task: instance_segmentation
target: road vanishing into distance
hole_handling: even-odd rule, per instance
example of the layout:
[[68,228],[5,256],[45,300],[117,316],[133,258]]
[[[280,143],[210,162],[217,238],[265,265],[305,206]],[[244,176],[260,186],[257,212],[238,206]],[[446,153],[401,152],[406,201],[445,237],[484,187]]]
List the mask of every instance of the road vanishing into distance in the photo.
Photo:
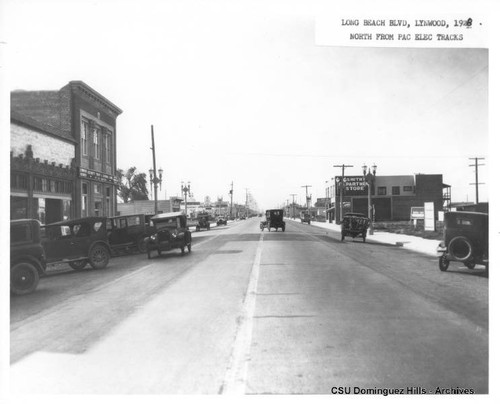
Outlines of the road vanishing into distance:
[[287,220],[285,232],[260,230],[258,217],[194,233],[192,253],[181,255],[179,249],[148,260],[144,253],[113,258],[105,270],[86,269],[52,274],[43,278],[34,294],[11,297],[11,393],[144,394],[328,394],[366,389],[399,389],[405,393],[463,392],[467,389],[479,393],[488,393],[488,278],[479,270],[471,274],[458,271],[439,272],[436,258],[387,245],[348,239],[341,243],[340,233]]

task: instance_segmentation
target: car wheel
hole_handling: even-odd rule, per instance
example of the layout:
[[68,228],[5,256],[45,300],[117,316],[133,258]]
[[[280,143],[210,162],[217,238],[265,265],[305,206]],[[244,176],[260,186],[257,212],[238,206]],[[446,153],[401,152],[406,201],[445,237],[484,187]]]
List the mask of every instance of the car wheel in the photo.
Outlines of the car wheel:
[[144,236],[140,236],[137,241],[136,244],[137,248],[140,253],[145,253],[147,250],[147,243],[148,237]]
[[474,263],[476,262],[466,262],[465,265],[468,269],[474,269],[476,264]]
[[106,246],[102,245],[95,245],[91,250],[89,256],[89,261],[91,266],[95,269],[102,269],[106,267],[108,263],[110,258],[110,254]]
[[25,262],[15,264],[11,270],[10,285],[10,289],[12,294],[19,295],[29,294],[35,290],[39,282],[39,274],[37,268],[33,264]]
[[76,270],[78,270],[82,269],[87,265],[88,261],[86,260],[77,260],[79,261],[75,261],[69,262],[70,267]]
[[441,271],[445,271],[448,269],[450,261],[447,259],[445,255],[442,255],[439,259],[439,268]]

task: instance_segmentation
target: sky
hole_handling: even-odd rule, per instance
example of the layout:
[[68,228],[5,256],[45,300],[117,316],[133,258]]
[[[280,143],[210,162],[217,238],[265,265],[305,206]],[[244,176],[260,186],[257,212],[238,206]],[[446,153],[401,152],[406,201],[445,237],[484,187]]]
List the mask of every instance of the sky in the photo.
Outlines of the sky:
[[305,2],[257,1],[154,1],[82,0],[64,1],[2,0],[6,14],[5,23],[7,82],[10,90],[57,90],[72,80],[82,80],[123,110],[117,121],[117,167],[125,170],[133,166],[145,174],[152,166],[151,129],[154,125],[157,167],[164,170],[160,198],[180,195],[181,181],[190,182],[195,199],[223,197],[226,201],[233,182],[235,202],[244,203],[246,192],[250,192],[261,210],[281,206],[295,194],[297,202],[305,204],[305,184],[315,200],[325,196],[325,182],[342,172],[333,165],[353,165],[345,170],[345,175],[362,175],[362,164],[377,165],[377,175],[443,174],[443,182],[452,186],[452,202],[475,201],[473,157],[485,158],[479,171],[479,201],[489,201],[488,158],[489,49],[367,48],[320,46],[315,43],[315,25],[316,9]]

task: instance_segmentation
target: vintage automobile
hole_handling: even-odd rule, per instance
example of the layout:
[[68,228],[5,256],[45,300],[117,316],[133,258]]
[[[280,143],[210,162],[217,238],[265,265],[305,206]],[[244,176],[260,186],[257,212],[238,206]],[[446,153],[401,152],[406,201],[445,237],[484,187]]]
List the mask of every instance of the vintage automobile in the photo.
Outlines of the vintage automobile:
[[472,269],[478,264],[485,266],[488,272],[488,214],[476,212],[455,211],[444,213],[444,228],[443,233],[444,239],[439,245],[437,251],[442,254],[439,259],[439,268],[442,272],[447,270],[451,261],[455,261],[462,262],[467,268]]
[[152,234],[153,226],[149,224],[149,216],[142,214],[134,214],[132,215],[128,215],[112,217],[108,218],[107,223],[107,230],[109,243],[113,251],[118,251],[137,250],[142,253],[146,253],[146,242],[148,237]]
[[53,223],[41,227],[41,232],[42,236],[41,240],[46,254],[48,264],[55,263],[67,263],[74,269],[83,269],[88,263],[95,269],[102,269],[106,267],[111,256],[111,249],[108,240],[106,229],[106,217],[88,217],[83,218]]
[[360,213],[346,213],[343,218],[341,224],[341,240],[344,240],[346,236],[352,237],[353,239],[357,237],[362,237],[364,243],[366,240],[367,231],[370,225],[370,219],[364,215]]
[[284,233],[285,229],[285,223],[283,219],[283,213],[284,213],[283,209],[273,209],[271,210],[266,210],[266,221],[261,221],[260,226],[261,230],[267,228],[269,232],[271,228],[274,228],[277,232],[280,227]]
[[40,221],[33,219],[19,219],[10,222],[10,290],[13,295],[23,295],[33,292],[37,287],[40,277],[45,274],[46,266],[46,258],[44,249],[41,243],[40,228]]
[[218,216],[216,224],[218,225],[216,226],[227,225],[227,218],[223,216]]
[[205,228],[206,230],[210,230],[210,225],[209,218],[210,218],[209,214],[204,213],[200,213],[197,217],[198,222],[196,226],[196,231],[200,231],[200,229]]
[[301,223],[306,223],[310,225],[311,221],[311,217],[310,213],[302,211],[300,214]]
[[184,213],[180,212],[174,212],[170,213],[164,213],[156,215],[151,218],[153,225],[153,233],[148,237],[146,245],[148,259],[151,259],[151,252],[155,250],[160,257],[163,251],[169,251],[176,248],[180,248],[182,254],[184,254],[186,246],[189,252],[191,252],[192,239],[191,234],[187,226],[187,219]]

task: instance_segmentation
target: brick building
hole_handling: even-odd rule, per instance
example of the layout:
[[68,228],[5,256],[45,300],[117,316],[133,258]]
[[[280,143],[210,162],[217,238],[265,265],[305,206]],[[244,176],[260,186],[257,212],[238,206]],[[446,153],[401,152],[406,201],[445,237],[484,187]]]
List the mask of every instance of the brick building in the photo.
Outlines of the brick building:
[[[443,183],[442,174],[429,175],[423,174],[417,174],[414,176],[410,175],[398,176],[375,176],[371,188],[371,199],[375,214],[374,216],[376,221],[389,220],[394,221],[410,219],[411,207],[423,207],[425,202],[434,202],[436,221],[438,217],[438,211],[444,210],[449,203],[450,191],[450,186]],[[342,198],[343,204],[343,213],[350,212],[356,212],[368,214],[368,187],[363,176],[345,176]],[[340,190],[341,176],[336,176],[335,181],[335,186],[330,186],[326,189],[327,195],[335,193],[335,207],[340,206]],[[340,220],[340,209],[334,209],[336,222]]]
[[10,154],[11,174],[10,213],[11,219],[28,218],[37,218],[43,223],[66,219],[71,216],[71,208],[74,196],[74,188],[76,173],[73,163],[76,146],[76,141],[59,130],[49,125],[43,124],[12,110],[11,117],[11,149]]
[[[46,215],[47,222],[57,218],[74,218],[90,216],[113,216],[117,210],[117,192],[118,180],[116,176],[116,119],[122,112],[119,108],[82,81],[72,81],[59,90],[49,91],[15,91],[11,93],[11,112],[13,117],[25,116],[30,121],[49,129],[54,133],[44,133],[65,141],[73,146],[73,155],[68,165],[68,147],[60,147],[53,142],[47,147],[51,148],[49,163],[63,164],[71,173],[71,198],[64,204],[63,212]],[[45,160],[42,155],[43,145],[39,138],[27,136],[25,132],[11,129],[11,152],[20,153],[21,145],[30,146],[34,159]],[[33,211],[28,208],[26,211],[27,217],[33,217]],[[58,163],[61,158],[65,162]],[[20,209],[17,215],[22,215]],[[15,190],[11,188],[11,193]]]

